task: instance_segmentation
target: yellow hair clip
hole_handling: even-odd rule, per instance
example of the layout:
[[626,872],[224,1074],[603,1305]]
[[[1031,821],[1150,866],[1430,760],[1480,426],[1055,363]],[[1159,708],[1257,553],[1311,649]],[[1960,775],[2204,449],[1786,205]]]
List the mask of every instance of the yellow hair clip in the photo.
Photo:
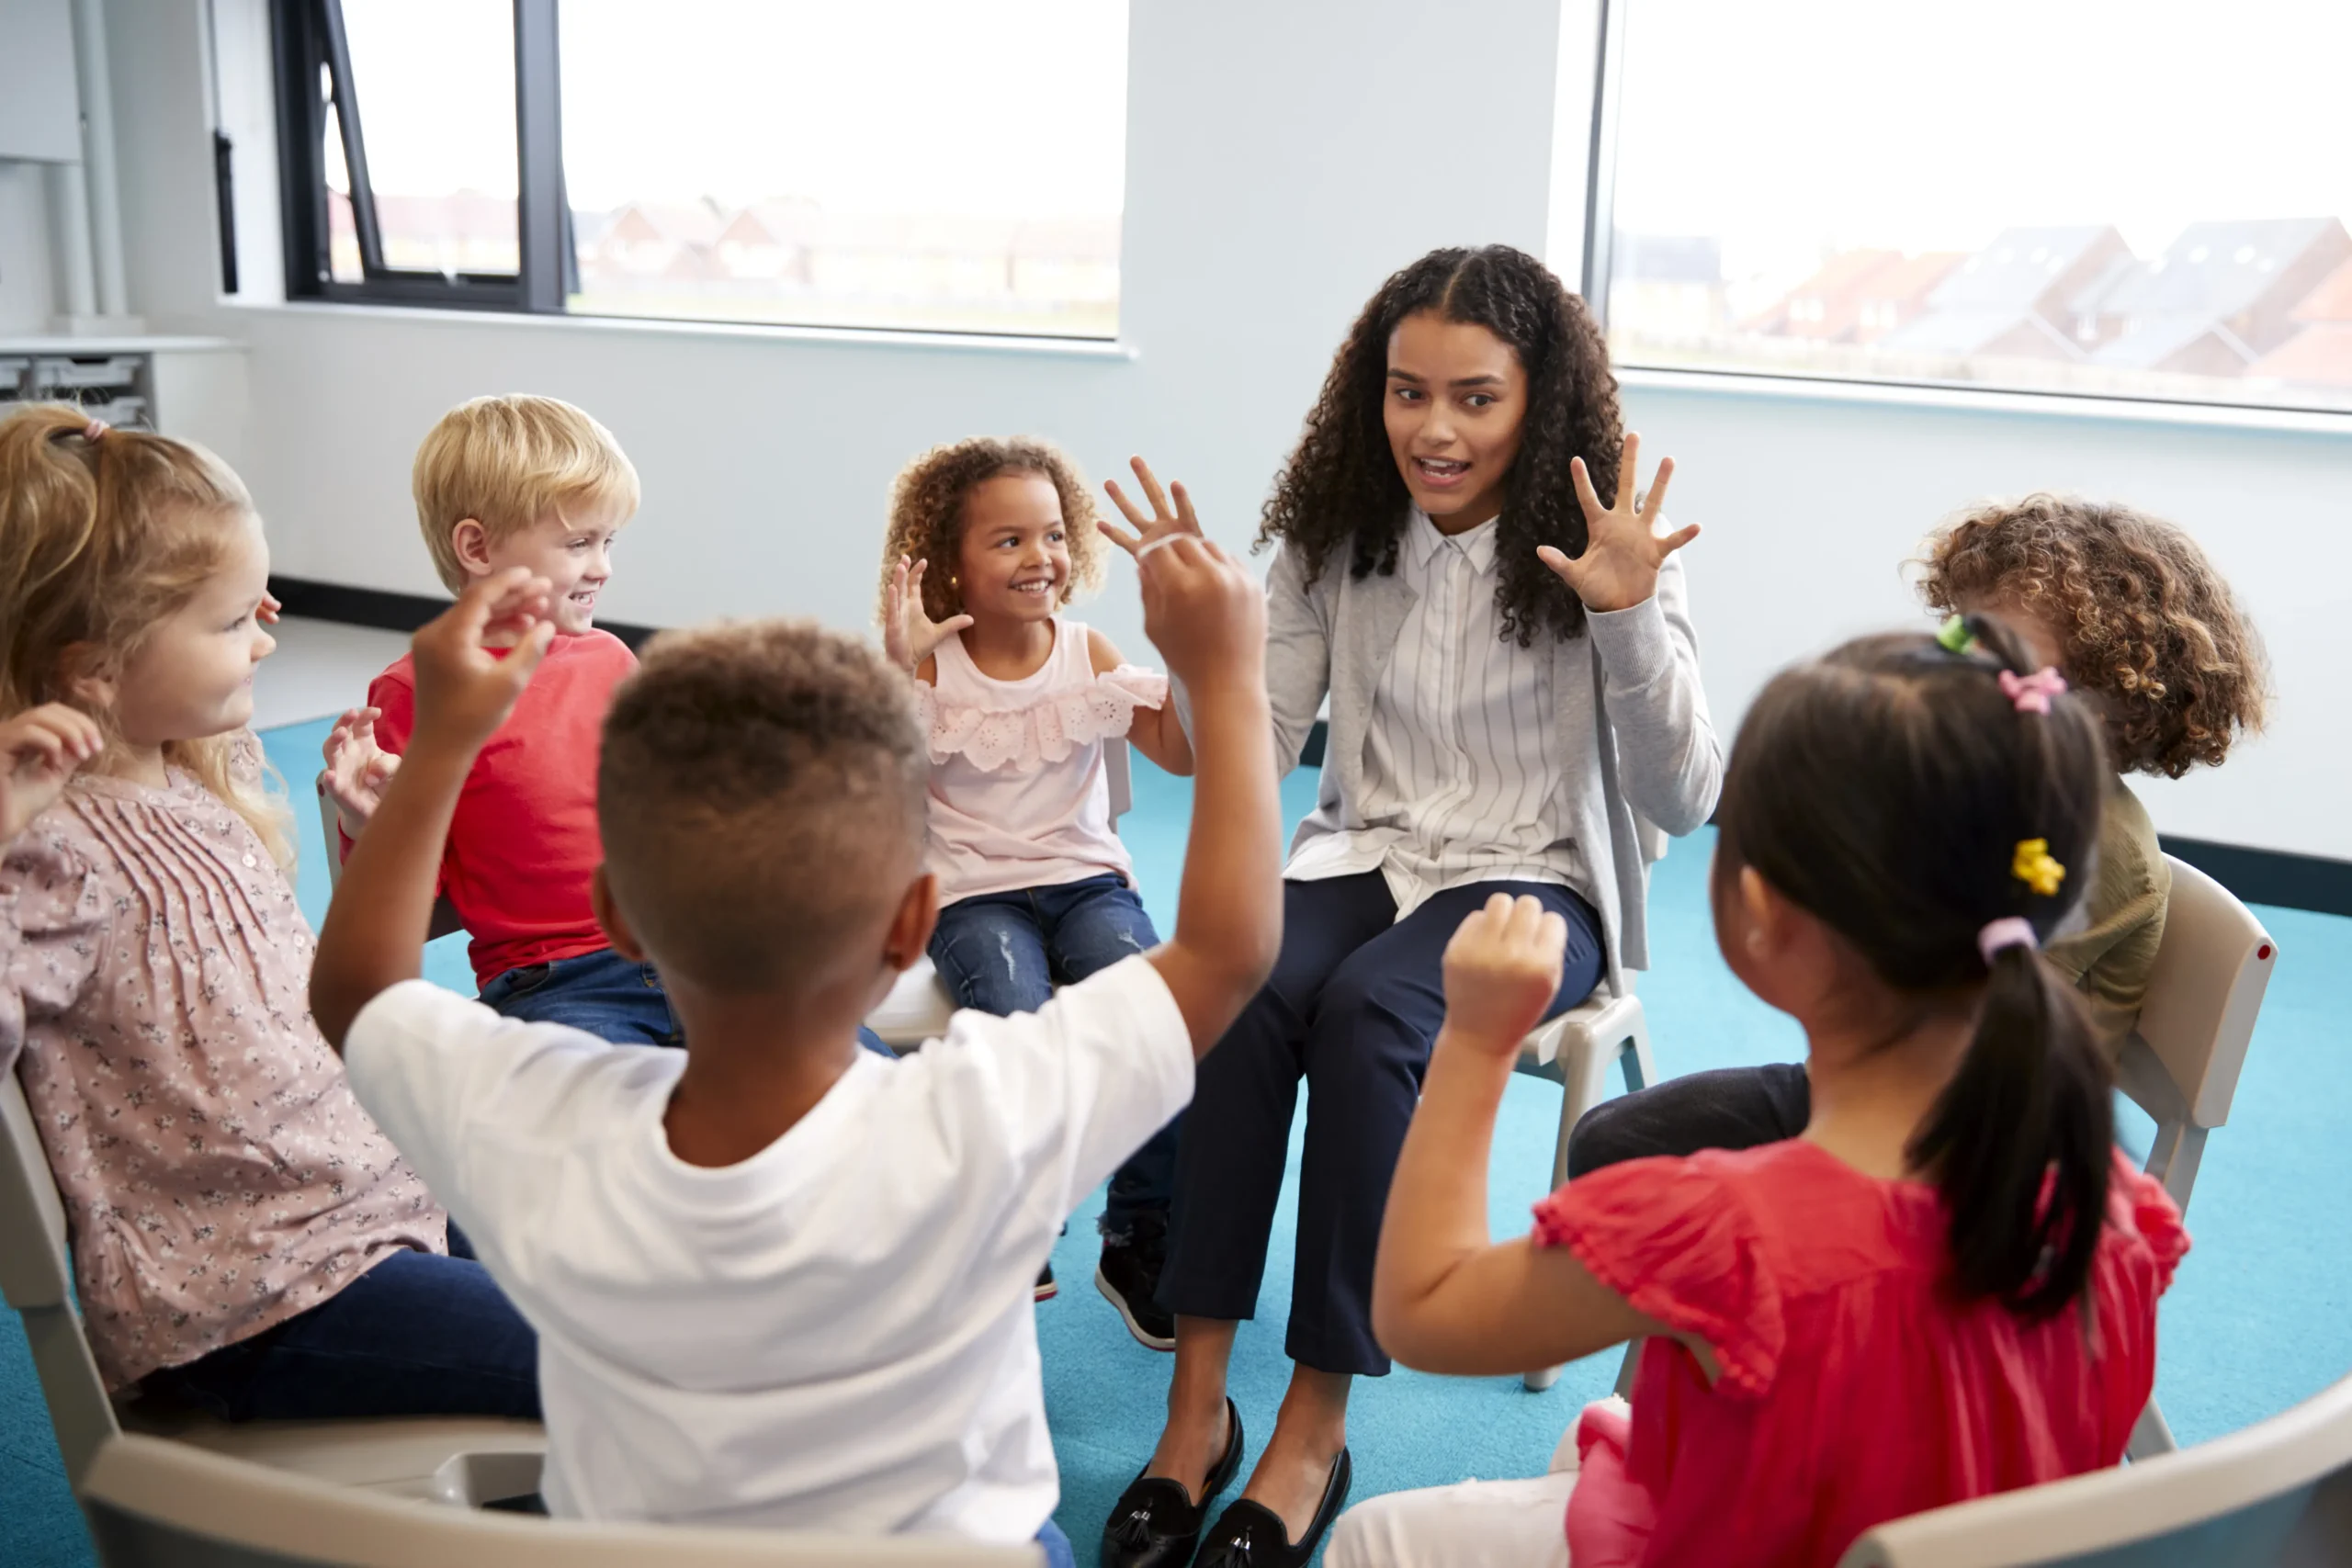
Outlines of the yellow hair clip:
[[2055,897],[2066,874],[2066,868],[2051,855],[2046,839],[2036,838],[2018,841],[2016,847],[2012,863],[2012,874],[2041,897]]

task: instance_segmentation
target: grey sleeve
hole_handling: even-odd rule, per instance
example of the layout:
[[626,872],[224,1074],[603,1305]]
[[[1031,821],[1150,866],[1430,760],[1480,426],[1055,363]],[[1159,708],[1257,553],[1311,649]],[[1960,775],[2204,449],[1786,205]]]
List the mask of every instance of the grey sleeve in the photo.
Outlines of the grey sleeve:
[[1654,596],[1623,611],[1588,615],[1587,625],[1602,668],[1604,699],[1616,739],[1620,782],[1633,810],[1671,835],[1685,835],[1704,823],[1714,810],[1721,786],[1724,764],[1721,745],[1712,724],[1701,682],[1695,634],[1688,613],[1687,584],[1679,553],[1662,565]]
[[[1298,765],[1329,683],[1330,644],[1323,610],[1307,590],[1302,571],[1285,547],[1278,547],[1266,580],[1268,637],[1266,673],[1277,766],[1284,773]],[[1172,697],[1180,722],[1189,739],[1194,733],[1190,695],[1181,682],[1171,681]]]

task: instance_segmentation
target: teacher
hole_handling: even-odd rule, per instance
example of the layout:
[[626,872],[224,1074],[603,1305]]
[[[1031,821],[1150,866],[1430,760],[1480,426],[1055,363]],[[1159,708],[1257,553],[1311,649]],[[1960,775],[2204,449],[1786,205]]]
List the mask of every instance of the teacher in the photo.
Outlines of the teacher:
[[[1698,532],[1655,527],[1672,464],[1662,464],[1645,504],[1634,500],[1636,438],[1624,435],[1605,344],[1581,301],[1524,252],[1495,246],[1435,251],[1386,280],[1351,329],[1263,515],[1260,544],[1272,542],[1267,673],[1279,761],[1295,766],[1327,693],[1330,728],[1317,809],[1299,829],[1284,874],[1284,939],[1273,976],[1201,1066],[1177,1170],[1171,1233],[1158,1300],[1176,1315],[1175,1363],[1162,1438],[1106,1522],[1102,1561],[1114,1568],[1237,1565],[1306,1562],[1350,1489],[1345,1414],[1352,1378],[1390,1370],[1369,1321],[1374,1253],[1388,1187],[1443,1009],[1440,956],[1458,924],[1496,892],[1534,896],[1569,925],[1566,974],[1552,1015],[1645,960],[1645,825],[1680,835],[1706,820],[1717,798],[1723,758],[1704,705],[1678,549]],[[1202,1537],[1208,1506],[1236,1476],[1244,1437],[1225,1378],[1238,1322],[1254,1314],[1301,1077],[1310,1090],[1287,1350],[1295,1370],[1272,1437],[1242,1495]]]

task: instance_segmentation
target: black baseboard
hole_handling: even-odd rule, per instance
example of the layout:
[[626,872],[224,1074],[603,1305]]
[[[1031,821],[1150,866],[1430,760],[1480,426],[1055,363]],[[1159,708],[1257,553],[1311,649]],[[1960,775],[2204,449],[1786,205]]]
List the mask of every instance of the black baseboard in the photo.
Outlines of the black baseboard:
[[2273,905],[2337,915],[2352,915],[2352,862],[2166,835],[2160,837],[2164,851],[2211,875],[2245,902]]
[[[268,587],[289,615],[408,633],[415,631],[449,606],[447,599],[368,589],[273,574]],[[599,621],[598,626],[636,649],[661,628],[628,623]]]

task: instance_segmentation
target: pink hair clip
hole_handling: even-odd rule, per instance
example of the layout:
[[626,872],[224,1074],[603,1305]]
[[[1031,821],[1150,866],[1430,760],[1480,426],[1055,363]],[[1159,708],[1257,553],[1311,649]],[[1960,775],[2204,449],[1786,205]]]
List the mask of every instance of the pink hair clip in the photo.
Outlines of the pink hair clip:
[[94,444],[99,441],[107,433],[110,427],[103,420],[93,418],[86,424],[83,433],[85,440]]
[[2031,950],[2039,946],[2031,923],[2019,917],[2007,917],[1990,921],[1981,929],[1978,938],[1979,953],[1989,968],[1998,953],[2012,946],[2022,946]]
[[1998,672],[1997,679],[2003,694],[2012,700],[2018,712],[2045,714],[2051,712],[2051,697],[2065,693],[2067,686],[2064,678],[2052,667],[2046,666],[2022,678],[2006,668]]

